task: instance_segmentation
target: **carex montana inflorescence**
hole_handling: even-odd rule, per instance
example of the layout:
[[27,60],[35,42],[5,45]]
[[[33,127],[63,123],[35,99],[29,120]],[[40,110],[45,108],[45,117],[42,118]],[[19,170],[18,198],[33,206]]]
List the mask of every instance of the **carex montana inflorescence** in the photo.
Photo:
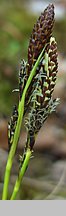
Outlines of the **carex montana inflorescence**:
[[[30,75],[33,68],[34,67],[37,60],[43,49],[44,49],[44,51],[42,55],[39,63],[35,71],[34,75],[28,88],[26,92],[24,110],[24,123],[27,130],[27,139],[22,159],[22,164],[25,158],[27,148],[33,149],[33,146],[35,142],[35,138],[37,133],[42,126],[44,122],[47,118],[50,113],[55,110],[59,100],[57,99],[52,100],[52,95],[56,81],[56,77],[58,69],[57,52],[57,44],[54,37],[52,35],[53,28],[54,22],[54,8],[53,4],[49,4],[49,5],[40,16],[34,26],[30,39],[28,49],[28,61],[22,60],[20,64],[19,75],[19,103],[20,103],[25,87],[27,84]],[[15,130],[17,122],[17,119],[19,114],[17,110],[17,107],[15,106],[11,120],[9,124],[8,125],[8,131],[9,129],[8,138],[9,146],[11,146],[13,141],[13,137]]]

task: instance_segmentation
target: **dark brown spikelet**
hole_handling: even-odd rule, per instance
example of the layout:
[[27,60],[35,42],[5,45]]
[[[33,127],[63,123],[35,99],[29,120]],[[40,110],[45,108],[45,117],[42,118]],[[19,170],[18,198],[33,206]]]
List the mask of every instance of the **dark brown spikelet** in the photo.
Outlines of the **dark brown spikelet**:
[[29,74],[38,57],[44,47],[49,40],[52,34],[52,32],[54,21],[54,6],[53,4],[49,4],[48,6],[41,15],[38,19],[35,25],[34,26],[30,39],[29,43],[28,52],[28,63],[29,65],[28,72]]
[[[50,99],[51,99],[52,93],[53,92],[56,81],[56,77],[58,70],[58,66],[57,55],[58,57],[57,50],[57,44],[54,37],[51,37],[50,40],[50,42],[47,46],[45,53],[45,61],[47,61],[47,65],[44,66],[44,68],[45,78],[42,78],[40,84],[41,90],[43,91],[41,91],[43,95],[43,97],[39,97],[38,100],[40,101],[41,105],[45,107]],[[41,71],[40,72],[41,74]]]
[[47,76],[46,81],[48,84],[48,88],[50,92],[50,95],[52,95],[52,91],[53,92],[56,81],[56,77],[58,70],[58,63],[57,56],[58,58],[57,48],[57,44],[54,37],[51,37],[50,40],[49,46],[48,44],[46,51],[48,56],[48,65]]

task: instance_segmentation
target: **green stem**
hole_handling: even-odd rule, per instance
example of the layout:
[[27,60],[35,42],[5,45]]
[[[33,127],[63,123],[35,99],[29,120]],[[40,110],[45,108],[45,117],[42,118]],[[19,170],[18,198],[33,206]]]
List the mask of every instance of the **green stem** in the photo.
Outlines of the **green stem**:
[[32,152],[31,152],[29,148],[26,153],[26,156],[23,164],[21,168],[17,179],[15,184],[13,192],[11,198],[11,200],[15,200],[16,197],[20,187],[21,183],[23,177],[29,162]]
[[13,160],[17,146],[18,141],[20,133],[21,126],[24,112],[24,108],[25,100],[26,93],[28,89],[33,77],[34,77],[37,67],[39,64],[41,58],[44,52],[46,46],[45,46],[38,58],[31,72],[30,71],[30,75],[28,79],[25,87],[23,93],[22,98],[19,104],[18,110],[19,116],[18,114],[18,119],[16,128],[14,136],[13,143],[11,147],[10,153],[9,153],[7,162],[6,167],[4,179],[4,183],[3,190],[2,200],[6,200],[7,199],[8,187],[10,176],[11,169],[13,161]]
[[15,132],[14,137],[13,143],[9,154],[6,166],[5,174],[4,181],[3,192],[2,199],[5,200],[7,199],[8,187],[10,175],[12,165],[14,156],[16,150],[17,144],[19,137],[21,126],[23,116],[24,108],[24,100],[23,98],[22,105],[22,112],[19,112],[19,115],[17,124]]

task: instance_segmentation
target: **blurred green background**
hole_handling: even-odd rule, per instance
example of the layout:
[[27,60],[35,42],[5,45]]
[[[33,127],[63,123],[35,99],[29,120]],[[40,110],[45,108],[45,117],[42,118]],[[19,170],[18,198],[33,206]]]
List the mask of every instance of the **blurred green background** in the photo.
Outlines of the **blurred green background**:
[[[34,22],[35,24],[37,18],[40,14],[45,8],[48,4],[53,2],[55,6],[55,23],[53,33],[57,41],[58,47],[59,72],[58,75],[57,82],[54,94],[54,97],[60,97],[61,102],[59,107],[56,113],[51,116],[47,121],[39,134],[35,147],[35,156],[31,161],[25,177],[23,182],[23,186],[18,195],[18,199],[45,199],[51,192],[58,183],[61,180],[60,192],[55,193],[54,197],[50,196],[50,198],[57,199],[62,199],[66,196],[66,173],[64,169],[66,165],[66,1],[58,0],[54,1],[34,0],[0,0],[0,182],[3,183],[5,163],[6,165],[7,151],[8,147],[7,146],[7,122],[10,117],[12,112],[12,108],[15,103],[18,103],[18,93],[12,93],[12,89],[18,88],[18,80],[19,64],[21,59],[23,58],[27,60],[28,47],[29,39],[33,28]],[[12,177],[11,181],[12,187],[15,180],[18,169],[18,154],[17,152],[16,164],[13,168]],[[18,148],[18,152],[21,152],[25,141],[25,133],[21,134]],[[0,195],[2,191],[2,184],[0,184]],[[61,187],[64,185],[65,187]]]
[[14,100],[18,100],[16,98],[16,93],[14,97],[14,95],[12,92],[13,89],[18,87],[18,75],[19,63],[22,58],[28,59],[27,58],[27,56],[28,42],[32,27],[35,21],[36,20],[34,16],[31,16],[27,10],[28,9],[23,8],[23,1],[0,1],[0,116],[5,115],[5,116],[9,115],[12,109],[12,106],[14,102]]

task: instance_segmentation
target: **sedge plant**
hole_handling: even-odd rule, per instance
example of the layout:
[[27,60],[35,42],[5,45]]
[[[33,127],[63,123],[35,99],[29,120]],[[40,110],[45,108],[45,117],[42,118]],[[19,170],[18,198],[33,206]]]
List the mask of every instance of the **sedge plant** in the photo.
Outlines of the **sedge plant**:
[[15,155],[18,143],[21,129],[22,122],[23,122],[27,132],[27,139],[25,144],[23,154],[20,156],[19,165],[20,163],[18,175],[14,186],[12,194],[10,198],[11,200],[15,200],[21,184],[22,180],[23,177],[29,164],[29,162],[33,153],[33,149],[35,141],[37,134],[45,121],[50,114],[55,110],[59,102],[59,98],[53,100],[52,95],[56,81],[56,76],[58,71],[57,50],[57,44],[55,39],[52,35],[53,28],[54,24],[54,6],[53,4],[49,4],[47,8],[41,14],[36,23],[34,26],[29,42],[28,51],[28,59],[26,63],[24,59],[20,61],[19,76],[19,85],[18,89],[19,97],[19,103],[13,107],[13,110],[10,122],[8,122],[8,145],[9,151],[5,172],[3,189],[2,200],[7,200],[8,198],[8,187],[10,178],[11,170],[13,164],[13,160]]

